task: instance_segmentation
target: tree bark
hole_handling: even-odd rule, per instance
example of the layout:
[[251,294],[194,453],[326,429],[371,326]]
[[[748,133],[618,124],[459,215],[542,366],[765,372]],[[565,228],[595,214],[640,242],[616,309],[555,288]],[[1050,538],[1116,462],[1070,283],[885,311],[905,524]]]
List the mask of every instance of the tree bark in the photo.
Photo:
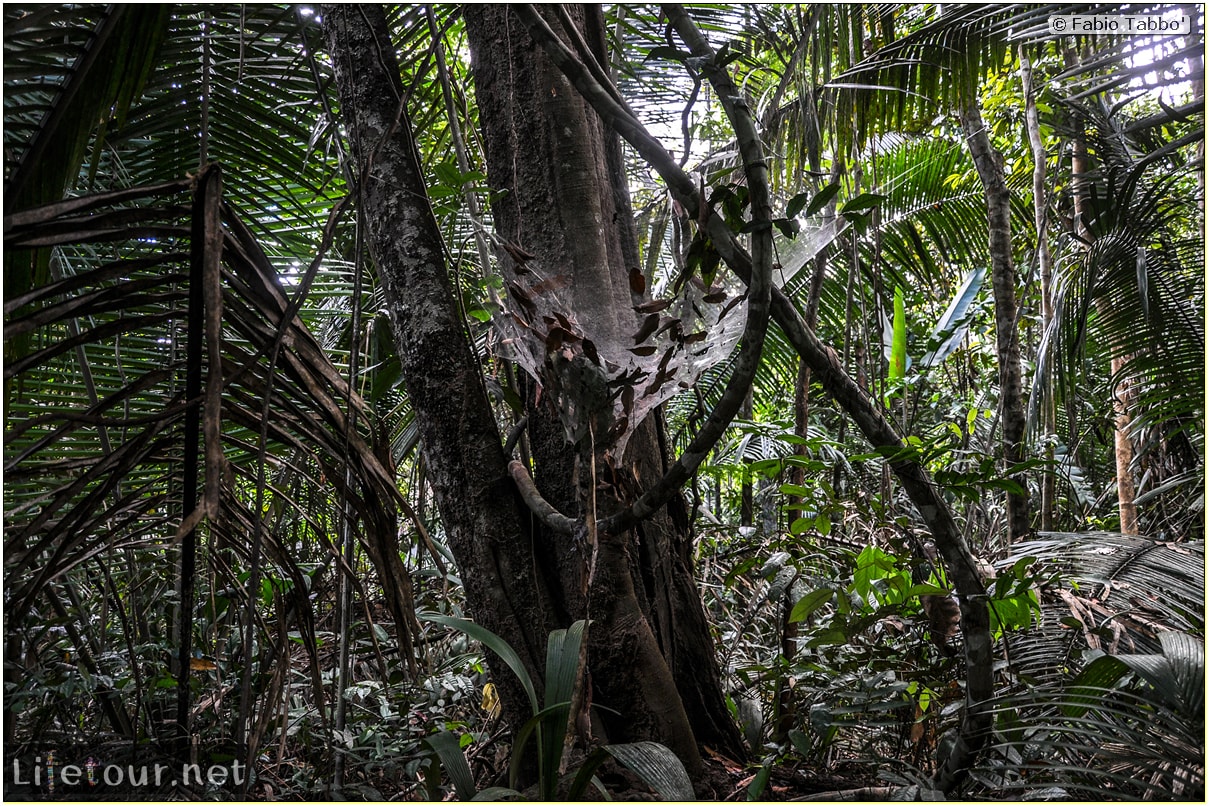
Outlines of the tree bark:
[[[976,100],[968,100],[962,109],[961,119],[968,146],[984,188],[986,198],[999,371],[999,408],[1003,431],[1004,459],[1009,467],[1024,461],[1026,419],[1023,401],[1019,333],[1017,325],[1016,274],[1013,263],[1010,224],[1010,196],[1004,179],[1001,161],[991,144]],[[1022,487],[1022,492],[1008,492],[1007,497],[1007,519],[1009,538],[1012,542],[1025,538],[1030,532],[1029,499],[1025,475],[1017,473],[1011,477]]]
[[[539,49],[507,6],[468,6],[465,12],[491,187],[506,191],[493,199],[494,228],[501,239],[522,246],[547,275],[565,278],[574,316],[597,343],[628,339],[640,322],[633,312],[629,272],[640,265],[619,143]],[[691,770],[700,765],[696,742],[739,756],[742,751],[737,729],[727,713],[709,627],[694,579],[687,507],[679,493],[668,504],[630,530],[597,536],[599,551],[591,587],[584,591],[584,553],[564,535],[542,529],[537,537],[562,619],[593,617],[588,636],[593,700],[622,712],[622,718],[602,717],[610,740],[652,738],[673,748]],[[629,499],[662,478],[669,461],[656,416],[640,425],[611,484],[587,489],[592,465],[601,476],[613,475],[601,455],[570,444],[552,404],[553,396],[530,394],[528,414],[536,483],[544,498],[564,513],[587,516],[586,497],[594,494],[600,519],[625,509]],[[597,7],[542,8],[550,25],[582,38],[598,60],[605,64],[603,19]]]
[[[941,759],[934,786],[946,792],[960,780],[971,761],[989,741],[993,719],[987,704],[993,694],[992,655],[987,596],[972,554],[945,501],[917,460],[892,455],[889,463],[929,529],[942,556],[960,602],[962,631],[965,642],[967,711],[959,729],[959,739],[953,751]],[[861,387],[844,371],[834,350],[823,344],[806,324],[791,300],[774,288],[771,299],[771,314],[826,391],[846,411],[872,446],[891,452],[904,449],[904,441]],[[697,185],[606,87],[602,86],[565,46],[543,33],[541,45],[594,108],[663,178],[674,197],[692,217],[697,215],[706,201],[699,196]],[[727,223],[714,211],[705,218],[706,229],[726,264],[745,282],[752,279],[752,257],[738,244]],[[534,26],[529,30],[542,35]]]
[[[1025,107],[1026,130],[1034,163],[1033,180],[1034,220],[1037,239],[1036,251],[1041,283],[1041,327],[1043,333],[1048,331],[1054,318],[1052,280],[1052,261],[1048,238],[1048,209],[1046,183],[1048,155],[1042,139],[1038,114],[1032,66],[1027,46],[1022,44],[1020,48],[1020,71]],[[1053,464],[1055,456],[1053,440],[1056,432],[1056,410],[1052,392],[1045,395],[1041,405],[1041,428],[1047,466],[1041,480],[1039,524],[1041,531],[1052,531],[1056,491],[1056,469]]]
[[[449,543],[460,568],[471,613],[478,622],[506,640],[519,654],[532,678],[540,685],[543,675],[546,634],[555,626],[550,599],[533,572],[536,562],[528,532],[529,517],[509,476],[499,433],[449,278],[439,230],[426,199],[426,186],[402,101],[403,92],[382,8],[375,5],[331,5],[323,8],[324,31],[334,70],[343,116],[358,171],[357,191],[369,225],[369,243],[385,292],[405,384],[419,426],[423,455]],[[501,663],[493,663],[509,722],[518,726],[530,716],[525,695]]]

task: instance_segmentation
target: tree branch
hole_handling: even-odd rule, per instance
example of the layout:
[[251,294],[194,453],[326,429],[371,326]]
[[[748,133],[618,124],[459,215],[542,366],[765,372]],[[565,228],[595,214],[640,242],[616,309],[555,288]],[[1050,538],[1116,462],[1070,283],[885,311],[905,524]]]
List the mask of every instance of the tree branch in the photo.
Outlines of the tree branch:
[[[712,49],[680,6],[668,6],[665,10],[694,54],[705,60],[705,73],[723,100],[725,110],[735,130],[752,200],[752,217],[757,226],[752,235],[753,250],[748,273],[748,311],[740,351],[729,381],[719,400],[691,442],[668,471],[628,509],[607,519],[599,528],[612,533],[623,531],[661,508],[695,472],[723,435],[741,405],[758,368],[770,313],[772,246],[771,197],[763,151],[750,111],[725,70],[715,62]],[[566,69],[578,69],[583,85],[594,87],[598,100],[606,103],[616,118],[629,121],[632,134],[646,134],[631,112],[616,100],[617,94],[603,87],[530,5],[519,5],[514,8],[535,39],[579,89],[580,83]],[[647,136],[646,150],[670,158],[660,144]],[[730,228],[718,218],[731,238]]]
[[573,535],[578,525],[577,521],[561,513],[545,500],[537,489],[524,464],[518,460],[511,460],[508,465],[508,470],[527,507],[551,530],[566,535]]
[[506,438],[503,449],[504,456],[509,458],[513,454],[528,424],[528,416],[523,416],[513,425]]
[[[843,369],[833,349],[823,344],[807,325],[793,303],[778,288],[771,289],[771,314],[795,349],[818,376],[827,393],[845,410],[872,445],[893,452],[888,461],[933,535],[960,600],[967,667],[967,712],[959,733],[967,752],[950,755],[937,777],[937,788],[948,789],[956,782],[959,769],[988,740],[991,718],[984,704],[993,694],[991,643],[987,597],[972,554],[941,495],[919,463],[902,452],[906,444],[877,406]],[[530,6],[518,5],[513,8],[528,26],[531,35],[589,103],[663,178],[674,198],[695,218],[703,202],[692,179],[633,115],[628,113],[588,72],[581,62],[540,20]],[[730,228],[716,212],[710,211],[706,220],[708,235],[729,267],[743,280],[751,283],[753,259],[738,242]]]

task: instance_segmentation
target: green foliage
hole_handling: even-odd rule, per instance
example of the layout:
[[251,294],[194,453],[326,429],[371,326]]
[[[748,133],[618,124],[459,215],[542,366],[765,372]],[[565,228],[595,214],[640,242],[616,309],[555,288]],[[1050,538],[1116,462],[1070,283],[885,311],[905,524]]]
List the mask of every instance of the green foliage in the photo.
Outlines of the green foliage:
[[893,309],[893,321],[888,379],[888,389],[887,400],[892,399],[897,396],[897,387],[902,384],[907,368],[907,331],[904,298],[901,287],[896,287],[894,292]]
[[1026,630],[1039,620],[1041,605],[1038,585],[1044,582],[1030,572],[1037,558],[1025,556],[1019,559],[1011,567],[997,576],[988,586],[990,617],[992,635],[998,639],[1008,630]]
[[[808,422],[793,423],[799,358],[779,331],[769,332],[747,422],[737,422],[693,485],[700,567],[727,674],[761,758],[747,793],[766,796],[777,765],[882,759],[881,777],[913,781],[962,706],[958,667],[937,642],[920,597],[946,597],[945,570],[923,560],[917,515],[886,471],[890,461],[920,461],[952,505],[973,548],[1000,570],[986,585],[1007,696],[994,705],[998,747],[975,774],[977,791],[1034,797],[1171,797],[1204,789],[1196,637],[1204,632],[1202,554],[1185,540],[1204,532],[1204,244],[1195,168],[1204,119],[1175,96],[1120,94],[1136,78],[1175,87],[1183,58],[1124,59],[1134,47],[1188,48],[1186,41],[1077,42],[1087,56],[1072,67],[1053,46],[1031,39],[1050,11],[1038,7],[777,5],[692,8],[758,114],[777,194],[776,247],[784,293],[803,311],[817,308],[817,334],[864,389],[897,391],[893,415],[909,436],[902,452],[872,452],[811,377]],[[432,637],[417,658],[401,657],[380,569],[340,550],[347,501],[332,490],[356,454],[387,467],[368,499],[405,501],[416,516],[349,526],[354,534],[402,535],[393,548],[423,607],[456,613],[462,589],[430,498],[382,292],[358,249],[351,215],[333,224],[334,242],[309,286],[301,282],[348,175],[313,9],[264,6],[113,7],[5,5],[6,213],[43,201],[183,179],[205,151],[226,166],[228,221],[247,220],[271,298],[298,302],[295,342],[316,345],[303,364],[327,368],[318,379],[267,359],[278,323],[255,316],[266,296],[227,287],[229,364],[245,374],[224,399],[242,418],[223,434],[232,528],[207,532],[197,581],[195,729],[204,739],[247,728],[280,747],[270,771],[277,797],[331,795],[337,756],[344,766],[343,795],[377,798],[405,792],[423,766],[431,797],[442,794],[438,765],[465,796],[491,762],[462,752],[486,746],[491,719],[473,705],[484,661],[464,640]],[[179,414],[184,242],[146,218],[147,199],[124,199],[106,220],[130,239],[6,252],[6,640],[21,661],[5,692],[16,743],[63,733],[155,740],[172,726],[178,551],[170,537],[181,519]],[[494,287],[475,237],[492,229],[468,204],[488,191],[476,138],[458,155],[452,132],[478,130],[458,9],[401,6],[390,17],[431,201],[452,256],[450,271],[505,425],[524,410],[488,332]],[[737,234],[752,232],[747,189],[735,174],[732,134],[677,68],[694,66],[653,12],[609,6],[610,66],[628,103],[674,138],[685,167],[705,176],[712,202]],[[985,202],[951,112],[976,90],[1008,180],[1020,299],[1020,334],[1033,405],[1057,402],[1057,433],[1037,435],[1022,466],[997,462],[997,356],[988,297]],[[1102,533],[1003,545],[1001,494],[1059,475],[1055,523],[1082,529],[1115,525],[1111,392],[1128,381],[1144,529],[1162,542]],[[646,165],[630,165],[648,282],[729,281],[717,250],[650,180]],[[1046,331],[1033,256],[1035,233],[1014,49],[1023,44],[1035,58],[1048,163],[1047,237],[1057,260],[1056,317]],[[569,682],[527,691],[533,716],[518,728],[508,766],[534,755],[553,789]],[[593,751],[569,786],[582,795],[605,756],[654,765],[647,779],[664,797],[688,797],[664,749],[617,746]],[[683,445],[728,378],[726,362],[667,405],[673,443]],[[1057,150],[1079,136],[1091,147],[1086,245],[1072,237],[1070,160]],[[349,452],[331,419],[349,415],[354,390],[368,402],[354,411],[364,450]],[[572,674],[574,628],[551,637],[546,667]],[[744,483],[752,486],[757,523],[736,528]],[[446,77],[434,69],[434,36],[450,54]],[[331,664],[342,645],[353,658],[347,680]],[[19,297],[54,280],[61,294]],[[333,725],[338,700],[349,706],[345,725]],[[262,534],[255,574],[249,535]],[[161,316],[155,327],[109,332]]]
[[[1155,654],[1103,654],[1088,663],[1071,684],[1071,694],[1075,695],[1083,689],[1111,689],[1130,673],[1153,686],[1154,696],[1173,711],[1187,717],[1195,723],[1204,721],[1205,677],[1205,650],[1203,640],[1185,633],[1171,631],[1158,634],[1163,652]],[[1081,716],[1087,709],[1071,706],[1063,712],[1069,716]],[[1088,708],[1098,700],[1089,694]]]
[[[107,127],[121,130],[133,103],[139,98],[156,63],[158,51],[167,34],[168,8],[162,5],[140,12],[122,5],[101,12],[94,31],[88,31],[85,15],[56,9],[40,15],[12,5],[5,10],[5,54],[10,77],[6,82],[5,107],[6,121],[26,123],[13,132],[6,126],[6,142],[24,146],[6,154],[6,162],[19,155],[15,166],[7,164],[6,210],[23,209],[59,200],[76,179],[87,155],[91,138],[94,161],[103,150]],[[70,65],[62,56],[63,43],[80,39],[80,58]],[[51,118],[33,127],[33,120],[40,110],[51,110]],[[94,179],[100,166],[94,162],[87,174]]]
[[[1027,694],[1005,697],[994,705],[1002,739],[982,777],[1007,792],[1037,791],[1048,785],[1053,793],[1095,793],[1100,798],[1129,799],[1161,795],[1199,799],[1204,791],[1203,759],[1205,659],[1203,640],[1184,632],[1160,632],[1162,652],[1153,654],[1097,654],[1074,678]],[[1044,766],[1027,763],[1045,757]],[[1130,683],[1145,681],[1141,691]],[[1015,772],[1020,769],[1031,769],[1028,775]]]
[[525,795],[515,789],[526,763],[526,752],[530,738],[536,738],[537,776],[537,798],[546,801],[558,799],[579,800],[590,785],[602,786],[592,777],[601,764],[610,756],[636,773],[666,800],[691,800],[695,795],[680,760],[665,746],[653,742],[607,745],[596,748],[585,758],[563,794],[559,789],[565,782],[561,773],[568,713],[574,690],[580,677],[580,651],[587,622],[577,621],[568,630],[554,630],[548,638],[545,677],[544,707],[540,707],[533,682],[515,650],[500,637],[469,620],[453,618],[434,613],[422,613],[422,619],[465,632],[501,657],[517,677],[529,698],[533,716],[516,731],[511,756],[508,787],[491,787],[477,791],[460,743],[454,734],[447,732],[435,734],[425,740],[436,755],[428,773],[429,799],[439,799],[437,761],[449,773],[459,800],[525,799]]

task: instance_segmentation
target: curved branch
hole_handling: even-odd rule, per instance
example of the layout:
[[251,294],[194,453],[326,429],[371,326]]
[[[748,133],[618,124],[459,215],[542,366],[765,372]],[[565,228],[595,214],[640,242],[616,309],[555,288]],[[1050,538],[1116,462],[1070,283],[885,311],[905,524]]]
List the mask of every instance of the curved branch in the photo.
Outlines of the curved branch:
[[[967,752],[950,756],[936,780],[945,789],[956,779],[955,763],[986,744],[992,719],[984,704],[993,694],[991,641],[986,593],[971,552],[948,507],[919,462],[901,455],[889,459],[890,465],[934,537],[960,601],[967,668],[967,713],[959,731]],[[623,108],[556,36],[537,17],[530,6],[513,7],[529,27],[531,35],[589,103],[662,177],[676,201],[696,218],[703,202],[691,177],[633,115]],[[844,370],[833,350],[821,342],[790,300],[778,288],[771,289],[771,316],[780,325],[793,347],[817,375],[829,395],[838,402],[873,446],[900,451],[906,444],[875,403]],[[706,230],[725,263],[749,284],[753,278],[753,256],[747,254],[727,224],[717,213],[709,210]]]
[[555,532],[568,535],[574,534],[578,525],[577,521],[560,513],[541,496],[523,463],[518,460],[511,460],[508,465],[509,472],[526,505],[548,528]]
[[[650,488],[628,509],[609,518],[599,526],[603,531],[615,533],[622,531],[655,512],[669,500],[695,472],[723,435],[741,406],[759,365],[770,312],[772,247],[771,196],[763,151],[751,113],[726,71],[714,61],[714,52],[680,6],[669,6],[665,9],[690,50],[705,61],[704,71],[719,95],[736,134],[752,201],[752,218],[756,225],[752,235],[753,248],[748,277],[748,312],[740,349],[733,372],[721,397],[691,442],[659,481]],[[630,120],[635,133],[643,131],[629,110],[617,101],[553,32],[531,5],[519,5],[514,8],[535,39],[551,56],[553,62],[566,73],[566,66],[577,65],[585,84],[591,84],[615,112],[615,116]],[[664,154],[662,146],[655,141],[654,146]],[[581,84],[568,74],[578,88]]]
[[503,449],[504,456],[509,457],[513,454],[528,424],[528,416],[523,416],[513,425],[506,438]]

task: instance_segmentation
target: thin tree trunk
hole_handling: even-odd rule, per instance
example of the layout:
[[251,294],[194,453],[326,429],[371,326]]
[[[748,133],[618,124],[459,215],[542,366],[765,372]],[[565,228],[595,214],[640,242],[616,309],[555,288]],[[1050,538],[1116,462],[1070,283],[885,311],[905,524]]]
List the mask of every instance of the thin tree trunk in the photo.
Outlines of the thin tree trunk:
[[[1004,460],[1009,467],[1023,462],[1026,421],[1023,400],[1019,335],[1017,324],[1016,275],[1013,263],[1010,224],[1010,196],[1004,178],[1001,158],[992,147],[976,100],[968,100],[962,111],[961,118],[968,146],[984,188],[988,211],[989,248],[991,263],[999,370],[999,408],[1003,430]],[[1011,476],[1022,487],[1022,492],[1007,492],[1007,521],[1010,541],[1018,541],[1030,533],[1027,481],[1022,473]]]
[[[1119,530],[1125,534],[1139,534],[1136,500],[1136,487],[1132,475],[1133,448],[1129,433],[1131,426],[1130,410],[1132,406],[1129,382],[1123,371],[1130,356],[1113,355],[1110,360],[1110,369],[1113,386],[1114,434],[1114,455],[1118,498]],[[1088,179],[1089,163],[1085,139],[1078,133],[1074,139],[1071,170],[1074,217],[1074,234],[1079,242],[1088,244],[1091,235],[1087,228]],[[1069,50],[1064,54],[1068,68],[1077,65],[1079,58],[1075,52]],[[1110,303],[1100,298],[1096,304],[1101,310]]]
[[[1047,164],[1048,155],[1042,139],[1036,102],[1032,65],[1025,45],[1020,46],[1020,70],[1025,106],[1026,129],[1034,162],[1033,179],[1034,217],[1037,241],[1036,249],[1041,285],[1041,333],[1048,332],[1053,320],[1052,259],[1048,241]],[[1039,525],[1042,531],[1052,531],[1056,488],[1054,438],[1056,431],[1056,412],[1053,394],[1044,394],[1041,409],[1041,434],[1047,466],[1043,474],[1040,487],[1041,495]]]
[[1120,531],[1125,534],[1138,535],[1140,530],[1136,502],[1137,494],[1132,468],[1134,453],[1130,433],[1132,425],[1130,410],[1132,406],[1131,383],[1124,372],[1129,356],[1113,356],[1110,362],[1112,376],[1115,380],[1113,395],[1114,423],[1114,450],[1117,484]]
[[[1119,529],[1124,534],[1140,534],[1136,503],[1136,487],[1132,475],[1133,448],[1129,433],[1131,425],[1130,409],[1131,405],[1129,381],[1123,370],[1128,361],[1128,356],[1114,355],[1110,358],[1110,369],[1113,386],[1114,436],[1114,457],[1118,503]],[[1080,242],[1087,243],[1091,236],[1086,225],[1088,156],[1083,138],[1076,135],[1072,158],[1072,190],[1074,202],[1074,233]],[[1104,309],[1108,303],[1101,298],[1097,300],[1097,308]]]

